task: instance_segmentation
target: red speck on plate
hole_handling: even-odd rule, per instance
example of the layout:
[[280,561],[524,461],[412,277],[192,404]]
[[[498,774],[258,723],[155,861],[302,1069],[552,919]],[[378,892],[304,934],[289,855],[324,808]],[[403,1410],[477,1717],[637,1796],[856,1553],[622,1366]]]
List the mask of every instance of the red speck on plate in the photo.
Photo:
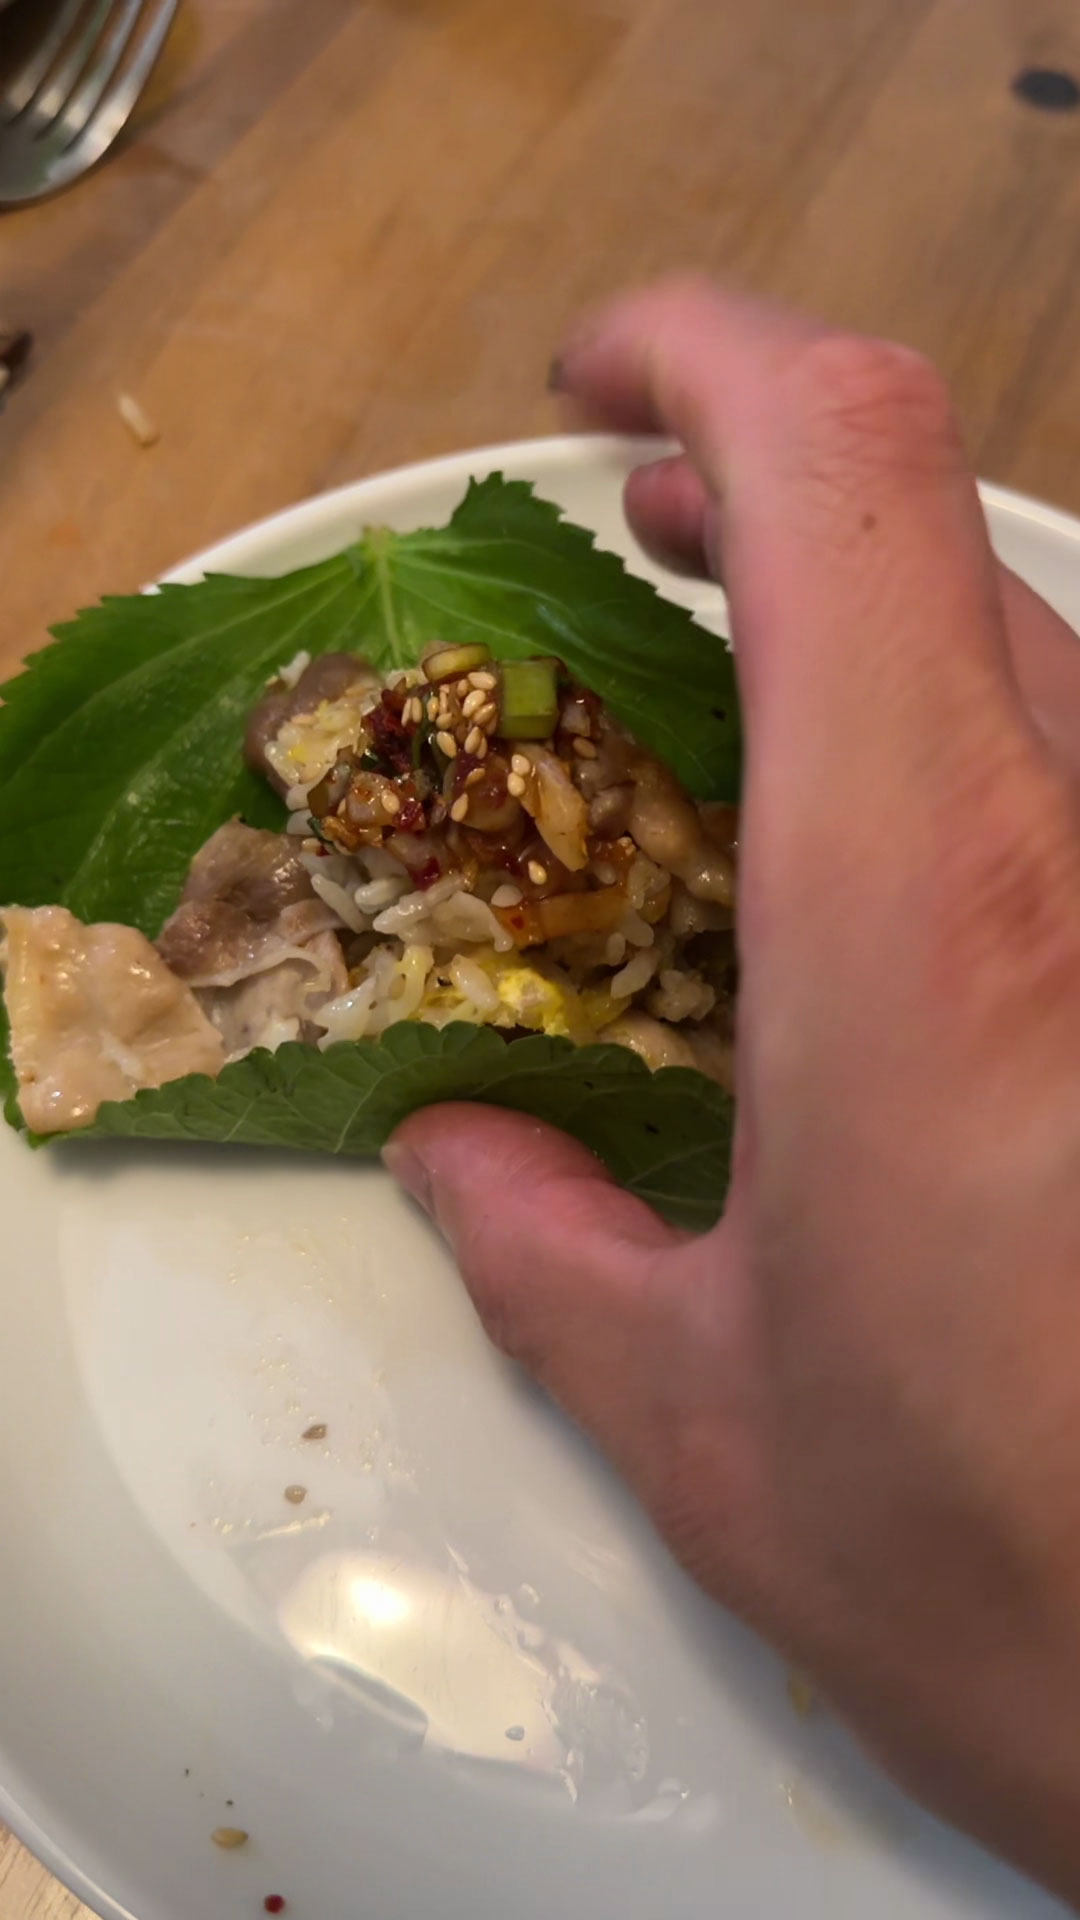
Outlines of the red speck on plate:
[[264,1900],[263,1904],[266,1912],[272,1914],[280,1914],[284,1909],[286,1902],[280,1894],[269,1894]]

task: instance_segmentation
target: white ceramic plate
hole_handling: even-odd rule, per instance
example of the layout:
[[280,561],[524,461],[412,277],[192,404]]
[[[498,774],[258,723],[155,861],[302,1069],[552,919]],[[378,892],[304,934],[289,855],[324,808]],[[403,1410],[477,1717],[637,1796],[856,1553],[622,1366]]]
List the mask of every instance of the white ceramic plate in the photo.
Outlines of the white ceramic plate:
[[[535,1391],[487,1348],[445,1252],[379,1171],[284,1156],[141,1148],[34,1154],[6,1131],[0,1139],[0,1216],[4,1220],[0,1384],[0,1815],[100,1914],[147,1920],[242,1920],[280,1893],[292,1920],[689,1920],[720,1913],[728,1920],[933,1920],[971,1916],[1034,1920],[1058,1909],[906,1804],[823,1717],[798,1718],[775,1659],[690,1588],[606,1468]],[[578,437],[486,451],[391,474],[307,503],[227,542],[192,565],[271,573],[331,554],[371,520],[406,527],[445,518],[472,472],[526,476],[614,547],[628,548],[618,498],[635,447]],[[1007,558],[1080,626],[1080,527],[1062,516],[991,490],[993,532]],[[670,591],[717,619],[716,591],[668,581]],[[221,1824],[249,1830],[249,1844],[226,1854],[210,1843]],[[312,1423],[326,1423],[325,1441],[299,1438]],[[302,1506],[284,1500],[288,1485],[307,1487]]]

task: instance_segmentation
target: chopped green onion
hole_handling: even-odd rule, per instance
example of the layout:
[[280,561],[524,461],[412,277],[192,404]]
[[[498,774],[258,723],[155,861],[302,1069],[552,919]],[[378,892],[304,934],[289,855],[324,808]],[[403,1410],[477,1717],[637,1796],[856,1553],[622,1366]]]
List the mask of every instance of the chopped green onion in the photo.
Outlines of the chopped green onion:
[[412,767],[415,774],[420,768],[424,749],[431,740],[435,730],[431,722],[425,718],[415,726],[412,736],[410,748]]
[[313,836],[325,847],[333,851],[340,851],[326,833],[322,822],[314,815],[309,815],[308,824]]
[[499,676],[499,718],[495,731],[505,739],[545,739],[553,732],[558,716],[557,664],[547,659],[502,662]]
[[451,645],[439,644],[431,648],[425,653],[422,663],[429,682],[435,682],[450,677],[460,677],[486,666],[491,658],[489,649],[482,642],[463,645]]

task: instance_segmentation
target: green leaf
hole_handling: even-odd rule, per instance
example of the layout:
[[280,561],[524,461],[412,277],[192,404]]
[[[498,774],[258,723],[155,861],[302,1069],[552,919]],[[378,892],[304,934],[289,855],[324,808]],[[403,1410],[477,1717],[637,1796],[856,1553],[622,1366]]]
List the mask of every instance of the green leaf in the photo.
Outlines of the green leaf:
[[537,497],[529,485],[495,475],[471,485],[447,528],[401,536],[383,531],[369,534],[356,551],[359,577],[366,593],[363,621],[367,652],[383,669],[410,664],[430,638],[485,641],[500,658],[550,653],[563,659],[574,676],[601,696],[630,731],[657,752],[697,798],[735,801],[740,787],[741,743],[733,661],[727,646],[644,581],[628,573],[617,555],[596,548],[592,534],[563,519],[555,506]]
[[[383,670],[413,662],[429,640],[484,640],[500,658],[554,653],[702,798],[735,799],[740,771],[739,720],[732,660],[727,648],[521,483],[495,475],[471,485],[447,527],[401,535],[376,529],[334,559],[272,580],[212,576],[192,586],[166,585],[154,594],[110,598],[78,615],[0,694],[0,903],[64,904],[85,921],[118,920],[153,936],[177,902],[191,859],[212,831],[237,812],[254,825],[282,826],[282,804],[241,762],[245,718],[269,676],[300,651],[359,650]],[[379,1041],[317,1051],[290,1047],[228,1067],[217,1081],[192,1078],[104,1110],[90,1134],[245,1141],[373,1153],[402,1114],[432,1099],[491,1097],[575,1131],[625,1183],[684,1220],[713,1218],[720,1200],[731,1104],[713,1084],[683,1069],[652,1076],[624,1049],[575,1050],[537,1037],[507,1043],[491,1032],[395,1027]],[[0,1087],[9,1120],[19,1123],[0,1007]]]
[[377,529],[337,558],[272,580],[212,576],[192,586],[165,585],[155,594],[108,598],[56,630],[58,643],[31,657],[23,673],[0,690],[0,903],[63,904],[84,920],[118,920],[154,935],[176,903],[190,860],[212,830],[237,811],[255,825],[281,825],[283,809],[265,784],[244,769],[240,752],[246,717],[267,678],[296,653],[358,648],[382,670],[411,663],[431,638],[484,639],[500,657],[556,652],[637,736],[656,750],[700,798],[734,799],[739,781],[739,723],[732,660],[724,644],[622,566],[527,485],[495,475],[471,485],[447,528],[400,535]]
[[484,1101],[530,1114],[572,1134],[607,1164],[615,1178],[676,1224],[700,1231],[715,1223],[727,1183],[733,1111],[731,1099],[711,1081],[691,1070],[670,1067],[652,1075],[635,1053],[617,1046],[574,1047],[567,1041],[536,1035],[508,1043],[492,1030],[456,1022],[442,1030],[401,1022],[376,1042],[339,1043],[323,1052],[293,1042],[272,1053],[259,1051],[227,1068],[215,1080],[196,1074],[101,1108],[94,1126],[66,1138],[78,1143],[105,1138],[208,1141],[371,1157],[406,1116],[420,1106],[458,1099]]
[[357,577],[349,554],[273,581],[213,577],[193,587],[165,586],[156,594],[107,599],[57,630],[57,643],[32,657],[23,674],[3,688],[0,712],[0,903],[63,904],[83,920],[118,920],[153,935],[176,903],[193,854],[215,828],[238,811],[254,824],[281,825],[281,806],[266,786],[242,767],[241,747],[246,717],[267,678],[303,646],[312,654],[357,643]]

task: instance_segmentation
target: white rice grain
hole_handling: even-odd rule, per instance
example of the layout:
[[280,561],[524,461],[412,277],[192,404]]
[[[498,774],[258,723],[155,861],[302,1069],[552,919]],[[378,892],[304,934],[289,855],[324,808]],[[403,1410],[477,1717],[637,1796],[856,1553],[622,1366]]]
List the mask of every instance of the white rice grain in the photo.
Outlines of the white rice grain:
[[618,928],[630,945],[641,948],[651,947],[654,940],[653,930],[639,913],[631,909],[623,917]]
[[496,989],[483,969],[475,961],[459,955],[452,961],[448,970],[452,983],[481,1018],[492,1017],[498,1012],[501,1003]]
[[313,890],[339,917],[345,926],[358,934],[367,931],[370,923],[368,918],[359,910],[353,895],[343,885],[318,871],[311,873],[311,885]]
[[610,982],[610,991],[616,998],[631,997],[648,985],[655,972],[659,955],[653,950],[643,950],[635,954],[632,959],[613,976]]
[[406,891],[408,883],[404,876],[397,878],[390,874],[380,878],[367,881],[354,889],[353,897],[358,908],[365,914],[376,914],[397,903]]
[[276,678],[280,681],[290,690],[294,689],[303,674],[311,663],[311,654],[305,650],[299,650],[287,664],[279,668]]

